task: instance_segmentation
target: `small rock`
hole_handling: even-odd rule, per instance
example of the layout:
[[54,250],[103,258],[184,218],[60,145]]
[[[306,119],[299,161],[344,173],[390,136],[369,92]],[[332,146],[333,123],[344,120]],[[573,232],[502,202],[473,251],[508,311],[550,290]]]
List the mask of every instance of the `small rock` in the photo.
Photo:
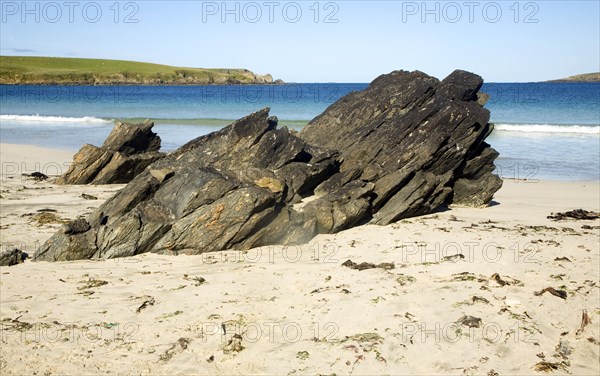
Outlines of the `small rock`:
[[284,187],[284,185],[277,179],[266,177],[264,177],[254,182],[256,185],[262,188],[268,188],[271,192],[275,193],[279,193],[283,191]]
[[472,316],[465,316],[467,315],[463,316],[457,320],[457,323],[459,323],[465,326],[472,328],[478,328],[482,325],[482,321],[481,318],[477,318]]
[[16,248],[11,249],[0,253],[0,266],[11,266],[23,263],[28,256],[27,254]]
[[23,174],[23,176],[30,177],[34,178],[34,180],[39,181],[43,181],[48,179],[48,176],[40,172],[34,172],[30,174]]
[[87,220],[83,218],[79,218],[75,220],[70,222],[69,222],[63,226],[63,233],[69,235],[71,235],[83,233],[87,232],[91,227]]
[[170,169],[164,168],[162,169],[150,169],[149,172],[154,178],[158,180],[159,183],[162,183],[174,175],[174,171]]

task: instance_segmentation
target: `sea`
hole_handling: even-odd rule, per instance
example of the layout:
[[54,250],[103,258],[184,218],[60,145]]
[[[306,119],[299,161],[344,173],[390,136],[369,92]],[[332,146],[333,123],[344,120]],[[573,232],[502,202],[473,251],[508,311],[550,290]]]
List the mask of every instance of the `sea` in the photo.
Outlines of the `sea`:
[[[203,86],[96,86],[0,85],[0,141],[4,143],[25,144],[76,151],[85,143],[101,145],[117,120],[136,122],[151,118],[155,123],[154,130],[161,136],[163,151],[172,151],[191,139],[215,131],[248,114],[265,107],[271,107],[271,114],[279,117],[279,125],[299,129],[344,95],[368,87],[366,83],[304,83],[280,85]],[[502,178],[533,182],[541,180],[580,181],[600,181],[600,83],[486,83],[481,90],[492,96],[485,106],[490,110],[494,130],[487,140],[501,155],[496,161],[496,171]]]

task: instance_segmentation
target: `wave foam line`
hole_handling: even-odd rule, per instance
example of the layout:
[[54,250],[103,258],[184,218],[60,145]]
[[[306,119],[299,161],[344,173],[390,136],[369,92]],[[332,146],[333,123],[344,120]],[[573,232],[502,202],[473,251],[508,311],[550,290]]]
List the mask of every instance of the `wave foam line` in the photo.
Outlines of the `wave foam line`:
[[563,125],[537,124],[494,124],[494,130],[512,132],[535,133],[556,133],[585,134],[600,134],[600,126]]
[[79,117],[48,116],[34,115],[0,115],[0,121],[9,121],[32,122],[38,122],[43,123],[47,122],[58,123],[112,123],[112,120],[108,120],[89,116]]

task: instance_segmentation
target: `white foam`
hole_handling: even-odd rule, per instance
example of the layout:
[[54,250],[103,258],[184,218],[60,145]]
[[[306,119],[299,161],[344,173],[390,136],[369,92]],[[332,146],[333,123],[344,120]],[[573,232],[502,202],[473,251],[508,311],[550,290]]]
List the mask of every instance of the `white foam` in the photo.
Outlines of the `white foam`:
[[571,125],[562,125],[540,124],[495,124],[493,129],[497,131],[531,133],[545,133],[578,134],[600,134],[600,126],[590,125],[591,126]]
[[9,121],[43,123],[112,123],[114,120],[108,120],[89,116],[81,117],[74,117],[52,116],[30,115],[12,115],[0,115],[0,121]]

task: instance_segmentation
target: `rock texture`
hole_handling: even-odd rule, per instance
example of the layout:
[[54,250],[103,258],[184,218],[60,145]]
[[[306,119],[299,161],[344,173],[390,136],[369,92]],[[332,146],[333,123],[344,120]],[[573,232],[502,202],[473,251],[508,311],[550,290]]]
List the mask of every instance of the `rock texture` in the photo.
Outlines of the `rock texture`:
[[286,128],[277,129],[277,119],[269,116],[268,108],[252,114],[217,132],[195,139],[141,172],[124,188],[85,219],[79,219],[66,225],[37,251],[35,259],[48,261],[129,256],[145,252],[195,254],[233,248],[248,248],[267,244],[305,242],[319,233],[333,233],[363,223],[387,224],[402,218],[429,213],[447,203],[485,206],[501,186],[501,180],[491,173],[497,153],[483,141],[493,129],[488,123],[490,113],[481,106],[481,77],[464,71],[456,71],[442,81],[418,72],[397,71],[377,78],[365,91],[352,93],[341,99],[316,118],[297,136]]
[[397,71],[377,78],[365,91],[351,93],[334,104],[304,128],[301,135],[307,141],[331,149],[340,150],[343,161],[339,173],[320,187],[324,192],[334,191],[352,180],[374,183],[371,223],[385,224],[407,217],[429,213],[444,203],[451,203],[478,206],[485,206],[502,184],[501,179],[491,173],[494,169],[493,161],[499,155],[483,141],[493,131],[489,121],[489,112],[478,103],[478,92],[483,83],[482,77],[463,71],[456,71],[441,81],[420,72]]
[[147,121],[140,124],[133,124],[117,122],[110,134],[101,147],[97,147],[89,144],[84,145],[74,157],[74,161],[67,172],[57,179],[57,184],[108,184],[127,183],[152,163],[164,157],[163,153],[158,152],[161,144],[160,137],[151,131],[155,123]]
[[23,261],[27,258],[27,254],[24,253],[16,248],[0,252],[0,266],[12,266],[17,265],[24,262]]

